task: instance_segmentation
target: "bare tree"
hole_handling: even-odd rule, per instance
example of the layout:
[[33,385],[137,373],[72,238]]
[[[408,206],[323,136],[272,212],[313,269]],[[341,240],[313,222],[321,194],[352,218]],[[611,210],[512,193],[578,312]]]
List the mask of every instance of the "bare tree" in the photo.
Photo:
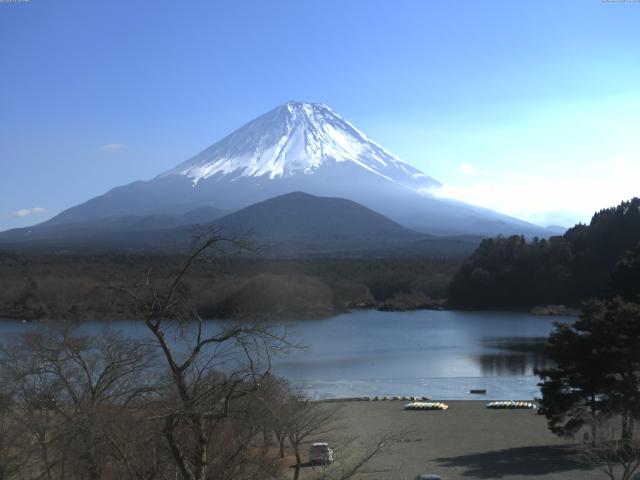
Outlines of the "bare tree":
[[262,427],[263,442],[265,446],[269,446],[271,436],[275,437],[277,444],[279,458],[284,459],[288,435],[287,430],[291,411],[292,401],[292,391],[287,381],[281,378],[270,376],[262,381],[262,386],[257,393],[258,400],[257,402],[256,421]]
[[[630,480],[640,469],[640,429],[636,426],[631,430],[620,420],[620,415],[607,412],[602,412],[591,420],[595,423],[583,437],[582,442],[579,446],[579,458],[601,471],[611,480]],[[626,429],[626,435],[622,435],[621,429]],[[597,432],[594,437],[588,432]]]
[[0,480],[9,480],[15,478],[29,460],[29,439],[16,421],[14,412],[15,406],[11,398],[0,390]]
[[303,463],[302,456],[302,450],[303,446],[308,445],[313,439],[326,434],[336,428],[336,422],[339,410],[339,407],[332,405],[324,404],[307,400],[301,400],[292,395],[287,406],[284,411],[286,416],[285,423],[286,432],[296,460],[293,479],[298,480]]
[[51,480],[54,476],[53,471],[59,462],[54,446],[59,439],[60,433],[58,427],[59,421],[51,411],[55,404],[55,398],[59,397],[61,386],[57,379],[45,372],[39,363],[35,361],[28,351],[22,349],[20,341],[10,341],[6,339],[0,351],[0,365],[1,381],[12,404],[12,416],[14,421],[21,426],[22,431],[33,439],[31,448],[25,448],[20,452],[23,458],[33,457],[36,464],[32,469],[37,475]]
[[325,465],[320,475],[317,476],[317,480],[341,480],[356,479],[362,477],[367,478],[375,474],[380,474],[391,470],[387,468],[371,468],[370,465],[375,458],[379,458],[392,453],[395,446],[404,439],[408,432],[387,432],[376,438],[369,440],[364,440],[356,438],[348,439],[341,444],[335,447],[337,454],[337,465],[330,469]]
[[[152,335],[160,349],[169,373],[173,392],[162,413],[164,425],[162,431],[181,476],[186,480],[203,480],[222,473],[218,468],[214,473],[212,459],[225,464],[217,455],[222,449],[224,438],[222,432],[229,424],[228,419],[243,416],[247,404],[241,400],[259,390],[264,378],[270,375],[270,351],[284,346],[284,339],[262,324],[206,324],[195,309],[191,308],[182,290],[184,279],[195,263],[205,258],[208,251],[230,245],[234,248],[247,248],[246,243],[236,239],[227,239],[213,233],[204,239],[201,244],[187,259],[177,274],[164,285],[155,285],[150,271],[144,283],[135,288],[120,288],[134,302],[139,317]],[[229,453],[233,459],[246,449],[245,444],[239,446],[239,451]]]
[[[0,442],[0,480],[14,476],[17,464],[21,465],[21,476],[29,480],[100,480],[113,477],[134,480],[167,480],[180,477],[184,480],[229,480],[280,477],[282,464],[270,447],[269,435],[274,433],[278,441],[278,455],[283,458],[287,441],[297,459],[293,478],[299,479],[303,447],[315,438],[338,430],[335,407],[300,399],[286,382],[271,375],[271,355],[289,348],[284,331],[262,323],[205,322],[191,305],[183,281],[193,265],[202,260],[207,250],[227,241],[217,235],[206,239],[172,278],[155,281],[150,271],[142,285],[116,289],[131,300],[147,331],[146,341],[134,340],[107,330],[96,336],[82,335],[82,329],[67,326],[27,333],[3,345],[0,351],[0,386],[11,386],[7,391],[8,407],[0,410]],[[349,464],[344,463],[341,478],[353,478],[383,447],[383,441]],[[26,433],[24,445],[4,442],[14,424]]]
[[[156,385],[156,368],[153,364],[154,350],[151,346],[125,338],[107,329],[99,336],[85,336],[70,326],[41,330],[22,335],[3,347],[0,358],[5,385],[12,385],[11,397],[16,406],[14,418],[31,434],[38,447],[36,451],[40,460],[39,469],[33,469],[35,477],[45,476],[49,480],[68,477],[99,479],[103,477],[107,467],[113,469],[114,463],[130,467],[119,440],[123,435],[118,429],[129,430],[130,426],[113,419],[121,419],[130,414],[133,405],[155,393]],[[140,480],[149,478],[130,469],[124,471],[126,477]]]

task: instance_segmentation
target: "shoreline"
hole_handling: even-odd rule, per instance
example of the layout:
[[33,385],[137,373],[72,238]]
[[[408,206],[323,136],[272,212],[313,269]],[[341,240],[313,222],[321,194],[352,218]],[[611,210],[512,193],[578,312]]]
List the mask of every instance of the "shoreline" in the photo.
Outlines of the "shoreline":
[[321,403],[345,403],[360,402],[365,403],[404,402],[402,403],[411,402],[477,402],[486,404],[491,402],[500,401],[527,402],[538,403],[537,397],[529,398],[508,398],[497,400],[488,398],[460,399],[448,399],[439,397],[423,396],[387,396],[380,396],[368,397],[370,396],[356,397],[323,398],[321,399],[305,398],[306,401]]
[[[206,318],[207,321],[236,321],[243,320],[252,321],[281,322],[293,321],[320,320],[357,312],[383,312],[396,313],[426,311],[473,312],[486,313],[503,313],[526,314],[542,317],[576,317],[579,313],[579,309],[567,308],[559,311],[546,307],[535,307],[528,309],[502,309],[498,308],[480,309],[457,307],[453,307],[446,304],[446,300],[432,305],[405,308],[401,307],[392,308],[385,301],[373,306],[342,308],[329,311],[308,311],[297,314],[289,313],[282,315],[271,313],[256,315],[245,315],[241,318],[234,317]],[[0,312],[0,322],[35,323],[62,322],[93,322],[132,321],[137,319],[114,316],[110,318],[48,318],[26,317],[22,318],[6,315]]]

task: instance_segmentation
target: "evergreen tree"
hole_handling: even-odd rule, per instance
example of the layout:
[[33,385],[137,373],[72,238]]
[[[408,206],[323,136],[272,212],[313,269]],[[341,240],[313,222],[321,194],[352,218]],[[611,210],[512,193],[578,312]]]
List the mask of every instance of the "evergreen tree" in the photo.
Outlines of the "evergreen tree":
[[632,250],[628,250],[622,258],[616,265],[611,277],[611,291],[615,294],[620,296],[628,301],[640,301],[640,243]]
[[635,301],[640,290],[640,198],[635,198],[616,207],[603,210],[594,215],[589,225],[578,224],[561,236],[528,241],[521,236],[485,240],[460,268],[449,287],[449,301],[452,306],[467,308],[530,308],[538,305],[561,304],[577,307],[584,300],[621,294],[625,299]]
[[[546,416],[551,430],[558,435],[574,435],[585,426],[594,429],[600,414],[619,416],[621,441],[626,442],[633,440],[634,421],[640,418],[640,306],[617,298],[610,301],[591,301],[584,304],[579,319],[573,324],[557,323],[555,330],[550,334],[547,351],[555,366],[535,371],[541,378],[542,402],[542,411]],[[594,439],[596,432],[591,431]]]

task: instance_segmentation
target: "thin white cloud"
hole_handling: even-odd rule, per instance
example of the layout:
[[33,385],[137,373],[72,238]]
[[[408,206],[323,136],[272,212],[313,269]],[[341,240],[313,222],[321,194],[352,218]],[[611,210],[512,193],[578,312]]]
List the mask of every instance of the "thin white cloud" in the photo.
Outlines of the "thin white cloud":
[[476,168],[469,164],[470,163],[462,162],[459,166],[457,170],[457,172],[463,175],[468,176],[472,176],[476,174],[477,172]]
[[110,143],[106,144],[101,147],[103,151],[110,152],[116,152],[121,151],[127,148],[128,147],[124,144],[120,143]]
[[26,209],[28,208],[13,211],[9,214],[13,217],[19,218],[23,218],[28,216],[41,214],[46,212],[46,209],[45,209],[41,207],[34,207],[30,209]]
[[640,188],[637,180],[640,176],[640,158],[615,158],[607,161],[595,162],[561,175],[552,175],[530,171],[526,172],[506,173],[478,178],[464,184],[445,184],[439,189],[433,192],[437,196],[456,199],[472,204],[485,207],[541,225],[558,224],[569,227],[578,222],[589,222],[590,218],[598,210],[616,205],[635,196],[640,196]]

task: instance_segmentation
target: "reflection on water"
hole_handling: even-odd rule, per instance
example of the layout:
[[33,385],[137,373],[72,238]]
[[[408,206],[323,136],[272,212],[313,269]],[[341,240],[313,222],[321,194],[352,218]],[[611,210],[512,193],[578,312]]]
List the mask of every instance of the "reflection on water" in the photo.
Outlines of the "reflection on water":
[[288,357],[275,362],[273,371],[305,387],[308,392],[323,397],[357,395],[430,395],[436,399],[477,398],[470,395],[469,389],[487,389],[486,398],[531,398],[539,394],[534,368],[545,366],[544,343],[553,326],[554,318],[511,312],[466,312],[444,311],[390,312],[360,311],[351,314],[310,322],[290,322],[289,329],[295,342],[309,347],[303,352],[294,352]]
[[484,376],[495,376],[532,375],[535,368],[542,368],[548,366],[548,361],[544,349],[546,337],[487,337],[482,340],[483,346],[490,350],[474,356]]
[[534,353],[538,355],[543,355],[545,344],[547,340],[547,336],[538,337],[534,336],[530,337],[524,336],[520,336],[516,337],[486,337],[483,339],[483,343],[486,347],[515,352]]
[[531,356],[523,355],[513,355],[493,354],[487,353],[477,356],[477,360],[484,376],[500,376],[523,375],[531,375],[536,367],[542,367],[544,363],[543,359],[539,359]]

